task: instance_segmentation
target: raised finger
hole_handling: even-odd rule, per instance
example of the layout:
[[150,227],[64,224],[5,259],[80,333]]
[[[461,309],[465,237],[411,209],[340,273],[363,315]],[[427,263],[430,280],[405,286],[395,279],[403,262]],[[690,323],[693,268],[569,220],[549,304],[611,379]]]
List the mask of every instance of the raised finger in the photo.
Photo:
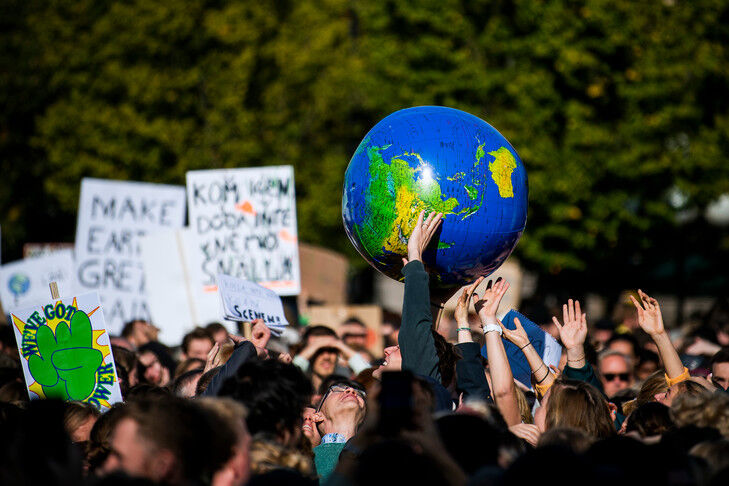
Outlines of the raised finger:
[[487,284],[486,290],[490,290],[492,288],[493,282],[494,281],[490,280],[489,281]]
[[553,316],[552,319],[553,323],[557,326],[558,330],[561,330],[562,326],[559,321],[556,317],[557,316]]
[[570,298],[568,301],[568,314],[570,321],[574,321],[575,313],[574,305],[574,301]]
[[580,319],[582,314],[579,300],[575,300],[574,305],[575,318],[578,320]]
[[641,304],[637,301],[634,296],[630,295],[629,297],[633,303],[635,307],[639,310],[639,312],[643,310],[643,308]]
[[563,304],[563,321],[565,324],[566,325],[569,321],[569,316],[567,306],[567,304]]
[[421,226],[422,226],[425,212],[423,209],[419,214],[418,217],[416,224],[416,229]]

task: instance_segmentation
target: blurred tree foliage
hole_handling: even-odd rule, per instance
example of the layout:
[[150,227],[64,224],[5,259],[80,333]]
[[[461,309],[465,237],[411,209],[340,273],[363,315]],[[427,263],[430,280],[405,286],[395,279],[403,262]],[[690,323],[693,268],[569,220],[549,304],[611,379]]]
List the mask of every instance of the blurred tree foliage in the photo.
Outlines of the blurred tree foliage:
[[0,221],[8,252],[17,257],[23,240],[72,240],[80,179],[87,176],[183,184],[186,170],[293,163],[296,169],[300,237],[354,255],[342,229],[340,213],[342,177],[351,155],[368,128],[392,111],[413,105],[434,104],[460,108],[488,120],[514,144],[529,170],[531,201],[528,228],[516,253],[532,268],[553,274],[571,270],[616,271],[665,245],[676,214],[667,197],[673,187],[687,196],[689,205],[702,208],[729,187],[729,3],[723,0],[419,0],[270,0],[168,0],[164,2],[91,0],[8,0],[2,4],[0,151],[6,190],[0,193]]

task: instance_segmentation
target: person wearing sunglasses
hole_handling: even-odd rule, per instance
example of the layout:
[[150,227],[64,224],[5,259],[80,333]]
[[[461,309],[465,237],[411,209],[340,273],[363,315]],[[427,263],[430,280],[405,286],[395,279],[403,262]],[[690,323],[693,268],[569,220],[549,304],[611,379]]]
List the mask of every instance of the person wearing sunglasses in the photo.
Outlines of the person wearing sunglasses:
[[322,398],[315,412],[309,419],[304,421],[304,426],[315,426],[321,438],[321,443],[314,448],[316,470],[322,482],[329,476],[336,466],[340,454],[348,440],[355,435],[359,427],[364,420],[366,409],[366,393],[356,382],[343,381],[332,384]]
[[634,383],[633,366],[628,357],[617,351],[607,351],[600,354],[598,361],[599,370],[604,392],[608,398],[612,398],[620,391],[631,387]]

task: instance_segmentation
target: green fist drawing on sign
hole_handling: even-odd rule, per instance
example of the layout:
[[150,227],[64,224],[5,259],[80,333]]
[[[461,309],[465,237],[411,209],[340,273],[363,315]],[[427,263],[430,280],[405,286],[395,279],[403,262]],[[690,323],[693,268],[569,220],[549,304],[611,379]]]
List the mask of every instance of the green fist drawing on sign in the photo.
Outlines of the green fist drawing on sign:
[[48,326],[41,326],[37,332],[37,343],[39,354],[31,356],[28,360],[29,371],[33,377],[42,387],[46,398],[57,398],[67,400],[84,400],[92,394],[96,383],[96,373],[103,360],[102,352],[93,348],[93,335],[91,323],[87,314],[81,311],[76,311],[71,318],[70,327],[63,321],[56,328],[55,336]]

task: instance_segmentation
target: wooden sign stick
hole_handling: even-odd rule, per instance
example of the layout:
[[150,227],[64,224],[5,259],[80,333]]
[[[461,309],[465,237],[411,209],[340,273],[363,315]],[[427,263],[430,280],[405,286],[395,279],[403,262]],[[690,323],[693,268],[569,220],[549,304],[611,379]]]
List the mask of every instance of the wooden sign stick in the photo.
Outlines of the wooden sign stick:
[[50,289],[51,297],[54,301],[60,298],[58,288],[57,282],[53,281],[52,283],[51,281],[49,285]]

